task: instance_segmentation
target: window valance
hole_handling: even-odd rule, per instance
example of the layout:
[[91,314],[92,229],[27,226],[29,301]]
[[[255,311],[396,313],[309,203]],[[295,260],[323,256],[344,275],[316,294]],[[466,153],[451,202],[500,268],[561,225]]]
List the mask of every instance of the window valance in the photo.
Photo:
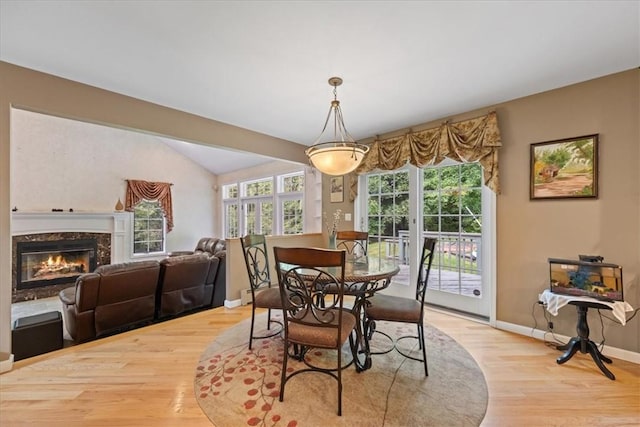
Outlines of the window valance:
[[[496,193],[500,193],[498,162],[498,149],[502,145],[495,111],[484,116],[454,123],[446,122],[438,127],[416,132],[410,132],[404,135],[382,140],[375,140],[370,146],[370,150],[354,173],[358,175],[375,170],[394,170],[400,168],[409,163],[421,168],[425,166],[438,164],[446,158],[461,162],[478,162],[483,166],[484,174],[484,183]],[[357,179],[351,179],[350,198],[352,202],[357,194]]]
[[159,202],[166,218],[167,233],[171,231],[173,227],[172,200],[171,193],[171,183],[149,182],[141,180],[126,180],[127,184],[125,206],[125,211],[133,211],[136,204],[142,200],[157,201]]

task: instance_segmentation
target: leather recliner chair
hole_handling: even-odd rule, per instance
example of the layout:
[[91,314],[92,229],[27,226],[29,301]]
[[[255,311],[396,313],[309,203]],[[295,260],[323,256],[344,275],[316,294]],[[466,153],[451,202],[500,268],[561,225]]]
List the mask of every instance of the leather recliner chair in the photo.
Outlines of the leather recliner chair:
[[212,292],[209,300],[212,307],[218,307],[223,305],[226,298],[226,242],[222,239],[210,237],[204,237],[199,240],[194,251],[177,251],[169,253],[169,257],[199,254],[205,254],[211,257],[215,257],[218,261],[218,267],[211,269],[210,274],[207,279],[207,284],[212,286]]
[[157,290],[156,309],[156,318],[162,319],[179,315],[192,310],[209,306],[212,300],[214,284],[210,277],[215,277],[218,269],[219,259],[202,253],[198,254],[169,257],[160,261],[160,276]]
[[158,284],[160,266],[157,261],[141,261],[100,266],[94,272],[81,275],[76,281],[76,285],[61,291],[59,295],[63,306],[63,314],[66,327],[74,341],[82,342],[140,325],[153,322],[155,314],[156,291]]

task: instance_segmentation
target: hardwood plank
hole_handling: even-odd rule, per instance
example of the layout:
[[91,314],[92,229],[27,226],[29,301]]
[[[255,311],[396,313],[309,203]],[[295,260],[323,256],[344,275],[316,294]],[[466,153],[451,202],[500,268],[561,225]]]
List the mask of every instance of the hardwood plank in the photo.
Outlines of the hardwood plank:
[[[41,425],[66,427],[81,426],[155,426],[159,425],[210,426],[210,422],[200,409],[194,397],[193,380],[196,363],[205,347],[223,330],[250,316],[250,306],[231,309],[220,308],[203,312],[17,362],[13,370],[0,376],[0,422],[1,426]],[[637,425],[640,418],[640,366],[616,359],[610,367],[617,379],[612,381],[602,375],[589,356],[578,354],[562,366],[554,361],[560,353],[538,340],[494,329],[484,324],[429,309],[426,316],[429,322],[458,341],[476,360],[483,370],[489,389],[489,405],[483,426],[614,426]]]

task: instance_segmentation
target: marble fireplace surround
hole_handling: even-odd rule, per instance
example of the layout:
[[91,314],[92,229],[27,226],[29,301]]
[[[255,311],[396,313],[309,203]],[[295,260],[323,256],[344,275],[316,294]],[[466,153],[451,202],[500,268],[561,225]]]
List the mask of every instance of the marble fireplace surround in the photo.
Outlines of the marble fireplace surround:
[[16,247],[16,241],[32,241],[55,240],[63,238],[85,238],[90,237],[98,239],[98,262],[102,264],[124,262],[131,259],[131,252],[130,245],[132,233],[131,222],[132,213],[124,212],[98,213],[68,212],[33,212],[27,213],[13,212],[11,226],[12,234],[12,302],[22,301],[48,297],[57,295],[60,290],[69,286],[69,284],[49,286],[33,289],[17,290],[16,277],[17,260]]

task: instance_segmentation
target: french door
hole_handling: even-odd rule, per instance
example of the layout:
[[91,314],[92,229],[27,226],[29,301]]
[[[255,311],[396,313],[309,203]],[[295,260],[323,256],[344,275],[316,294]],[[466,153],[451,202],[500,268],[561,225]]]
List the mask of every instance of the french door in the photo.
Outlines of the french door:
[[400,273],[395,277],[388,291],[393,294],[411,297],[415,292],[419,254],[424,237],[436,237],[438,241],[430,275],[426,300],[433,304],[490,318],[495,264],[494,247],[495,235],[494,218],[495,194],[482,185],[482,167],[476,163],[455,164],[451,163],[420,169],[410,166],[394,171],[372,173],[361,177],[357,215],[360,219],[361,228],[369,232],[369,255],[396,260],[400,267]]

